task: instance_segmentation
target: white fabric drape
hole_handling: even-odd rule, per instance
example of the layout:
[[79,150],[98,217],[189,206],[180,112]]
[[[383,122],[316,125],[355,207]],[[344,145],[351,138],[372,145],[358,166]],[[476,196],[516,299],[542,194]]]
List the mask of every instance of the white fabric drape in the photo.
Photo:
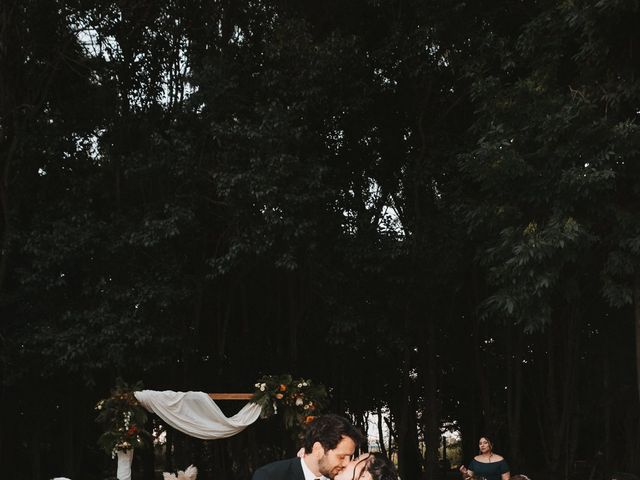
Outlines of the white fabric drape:
[[247,403],[235,416],[227,418],[213,400],[205,392],[181,392],[144,390],[133,393],[137,399],[144,408],[156,414],[168,424],[180,431],[194,437],[207,440],[225,438],[235,435],[256,421],[260,415],[261,409],[256,403]]
[[[227,418],[213,400],[205,392],[181,392],[145,390],[134,392],[135,397],[144,408],[156,414],[168,424],[180,431],[194,437],[207,440],[225,438],[235,435],[256,421],[260,415],[261,409],[256,403],[248,403],[233,417]],[[131,467],[133,455],[133,449],[126,453],[118,451],[118,457],[117,476],[118,480],[131,480]]]

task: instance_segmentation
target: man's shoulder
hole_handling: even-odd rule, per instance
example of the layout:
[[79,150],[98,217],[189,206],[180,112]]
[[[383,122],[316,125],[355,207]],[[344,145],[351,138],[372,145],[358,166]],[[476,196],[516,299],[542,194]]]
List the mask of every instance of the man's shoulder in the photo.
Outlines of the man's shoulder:
[[[253,480],[276,480],[280,478],[294,478],[293,476],[303,479],[304,477],[300,463],[300,458],[296,457],[292,458],[276,461],[263,466],[254,471]],[[299,472],[297,472],[297,467],[299,467]]]
[[276,461],[265,465],[259,468],[264,469],[271,470],[275,469],[276,470],[284,468],[288,468],[296,462],[300,463],[300,458],[294,457],[295,458],[290,458]]

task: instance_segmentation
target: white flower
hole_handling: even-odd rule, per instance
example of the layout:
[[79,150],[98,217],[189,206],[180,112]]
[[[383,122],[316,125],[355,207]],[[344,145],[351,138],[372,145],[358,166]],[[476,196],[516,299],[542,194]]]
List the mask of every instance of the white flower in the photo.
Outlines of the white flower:
[[303,405],[304,402],[302,398],[298,397],[295,402],[296,406],[300,406]]
[[277,405],[274,401],[273,406],[274,414],[277,414]]
[[259,388],[260,387],[260,383],[256,383],[254,386],[256,387],[254,388]]
[[307,382],[303,382],[302,385],[304,387],[308,386]]
[[265,384],[261,384],[260,387],[260,391],[264,392],[266,390],[266,386]]
[[309,405],[304,405],[304,410],[308,410],[309,409]]
[[300,382],[297,386],[298,388],[302,388],[303,384],[301,383]]

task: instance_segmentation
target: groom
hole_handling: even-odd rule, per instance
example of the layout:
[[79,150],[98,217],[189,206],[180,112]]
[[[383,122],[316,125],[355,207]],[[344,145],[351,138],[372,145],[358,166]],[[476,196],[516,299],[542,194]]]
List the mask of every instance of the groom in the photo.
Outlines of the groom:
[[264,466],[255,471],[252,480],[316,480],[333,479],[349,462],[356,448],[363,439],[362,434],[346,419],[337,415],[330,414],[317,417],[307,427],[304,442],[304,455],[300,458],[295,458],[278,461]]

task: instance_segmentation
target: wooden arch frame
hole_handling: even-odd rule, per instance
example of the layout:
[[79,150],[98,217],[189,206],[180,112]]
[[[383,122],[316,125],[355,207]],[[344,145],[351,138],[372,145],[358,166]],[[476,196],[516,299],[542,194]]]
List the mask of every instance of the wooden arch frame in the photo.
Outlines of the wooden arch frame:
[[253,398],[253,394],[249,393],[209,393],[208,396],[214,400],[250,400]]

